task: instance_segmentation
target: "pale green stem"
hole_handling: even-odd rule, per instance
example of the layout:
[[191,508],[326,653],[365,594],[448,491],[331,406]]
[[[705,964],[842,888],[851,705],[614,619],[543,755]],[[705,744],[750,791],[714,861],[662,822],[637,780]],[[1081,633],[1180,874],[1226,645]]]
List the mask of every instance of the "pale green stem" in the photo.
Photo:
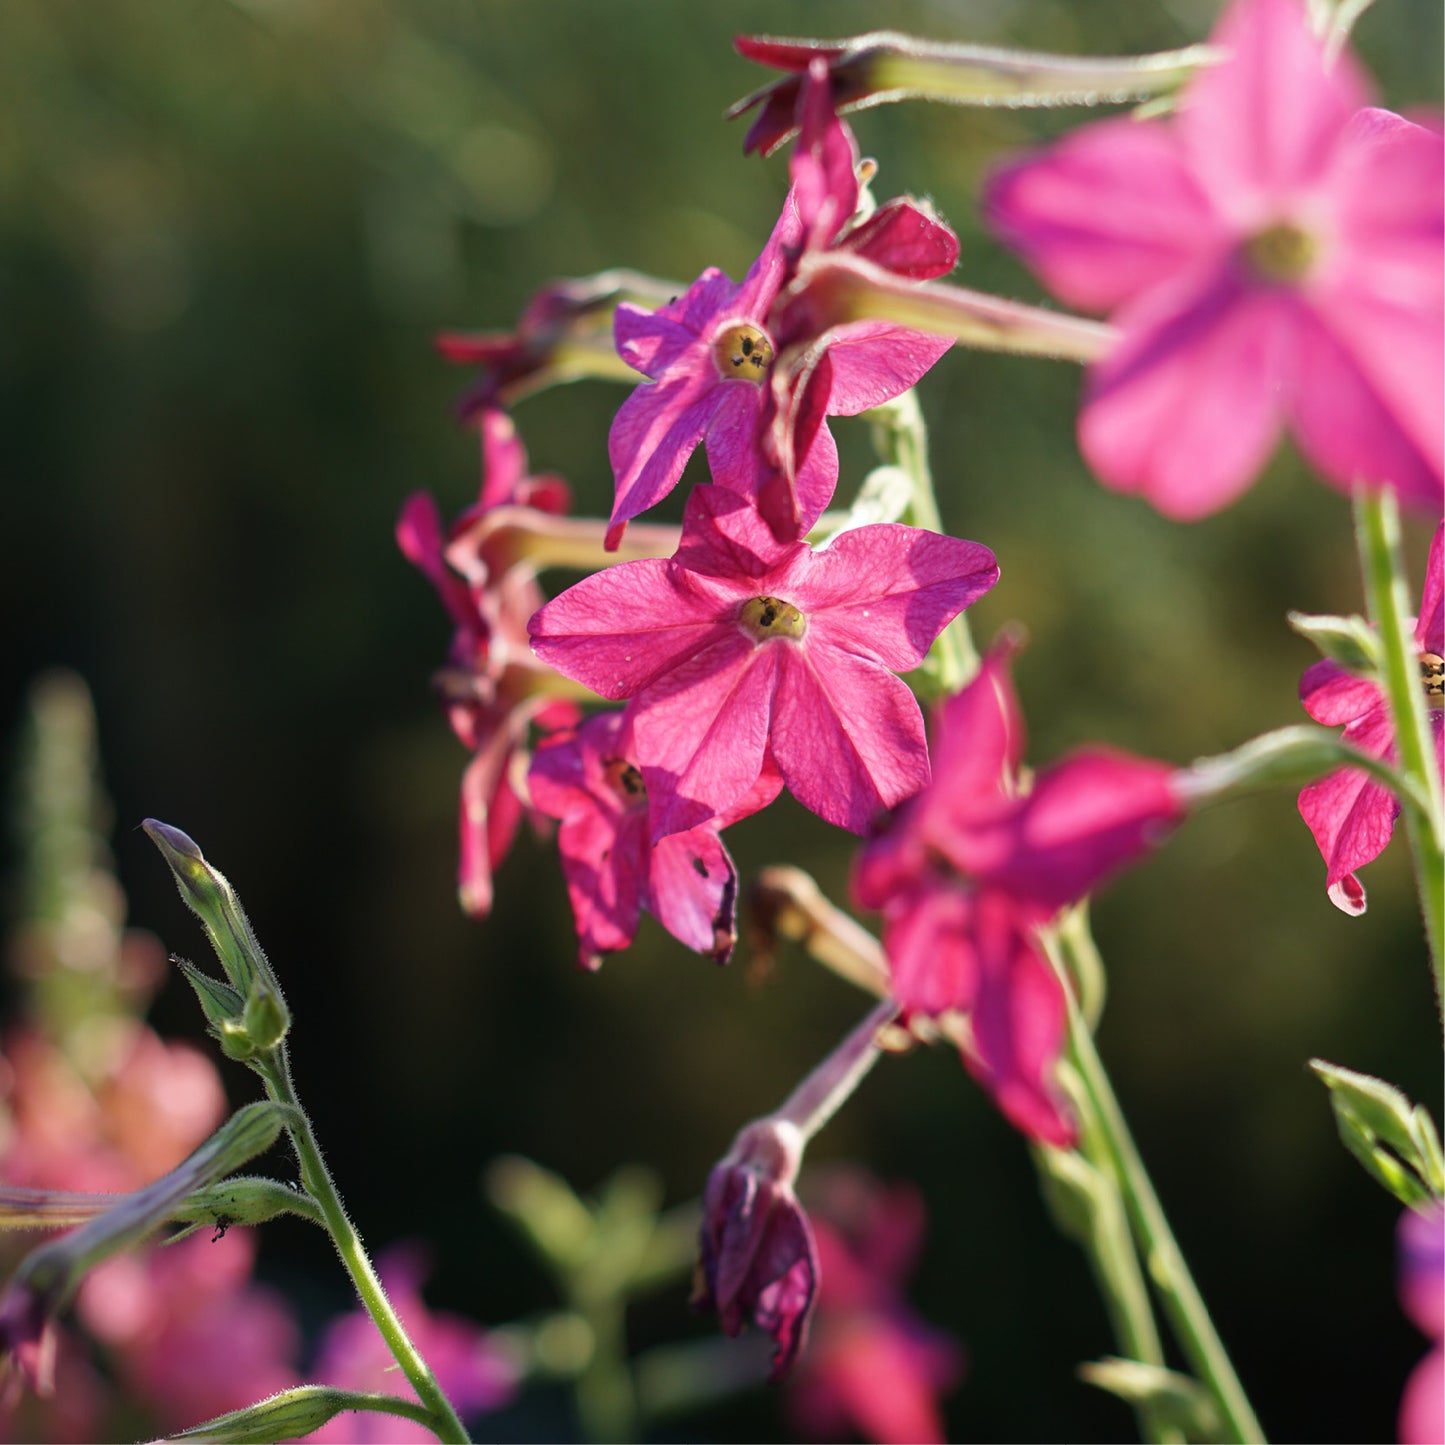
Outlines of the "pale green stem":
[[897,1017],[898,1005],[887,996],[796,1088],[772,1117],[785,1120],[797,1127],[804,1146],[814,1137],[851,1095],[879,1058],[878,1034]]
[[327,1229],[364,1306],[427,1412],[424,1423],[439,1439],[452,1445],[466,1445],[468,1434],[424,1358],[412,1342],[385,1293],[359,1235],[349,1219],[317,1143],[311,1124],[296,1094],[284,1043],[271,1057],[263,1074],[269,1096],[295,1110],[296,1122],[287,1125],[301,1170],[301,1182],[319,1206]]
[[1437,1003],[1445,1013],[1445,827],[1442,823],[1441,784],[1424,693],[1401,555],[1399,513],[1393,490],[1358,490],[1355,501],[1357,539],[1369,612],[1379,635],[1383,664],[1381,680],[1393,720],[1400,771],[1423,792],[1423,801],[1404,793],[1400,799],[1411,847],[1433,967]]
[[[937,502],[929,460],[926,424],[914,390],[910,388],[886,405],[871,412],[875,448],[884,461],[900,468],[913,482],[912,496],[907,515],[913,525],[942,534],[944,530]],[[957,691],[978,671],[979,659],[965,615],[962,611],[942,632],[936,644],[939,651],[939,682],[946,694]]]
[[[1113,1166],[1140,1249],[1175,1334],[1196,1375],[1212,1394],[1231,1442],[1263,1442],[1265,1438],[1192,1277],[1129,1130],[1090,1031],[1071,992],[1067,990],[1070,1051],[1085,1088]],[[1066,954],[1071,945],[1068,934],[1060,936],[1060,947]]]

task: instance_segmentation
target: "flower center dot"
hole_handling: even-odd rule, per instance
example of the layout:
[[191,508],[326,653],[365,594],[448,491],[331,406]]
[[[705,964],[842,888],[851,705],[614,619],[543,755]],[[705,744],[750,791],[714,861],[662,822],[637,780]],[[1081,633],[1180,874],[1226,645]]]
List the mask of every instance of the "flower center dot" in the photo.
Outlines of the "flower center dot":
[[774,360],[774,350],[771,342],[761,330],[748,324],[738,324],[727,328],[719,333],[713,345],[714,361],[720,375],[724,377],[739,377],[761,384]]
[[1445,708],[1445,659],[1432,653],[1422,653],[1419,658],[1422,679],[1428,704],[1431,708],[1438,709]]
[[640,771],[633,765],[620,758],[608,759],[604,766],[604,775],[608,784],[617,795],[630,805],[646,800],[646,787]]
[[1259,278],[1272,282],[1289,283],[1301,281],[1309,272],[1317,256],[1318,249],[1315,239],[1307,232],[1289,223],[1280,223],[1258,232],[1244,244],[1244,254],[1249,266]]
[[751,599],[744,603],[739,614],[739,620],[745,630],[758,641],[781,637],[800,640],[807,630],[807,619],[797,607],[777,597],[763,596]]

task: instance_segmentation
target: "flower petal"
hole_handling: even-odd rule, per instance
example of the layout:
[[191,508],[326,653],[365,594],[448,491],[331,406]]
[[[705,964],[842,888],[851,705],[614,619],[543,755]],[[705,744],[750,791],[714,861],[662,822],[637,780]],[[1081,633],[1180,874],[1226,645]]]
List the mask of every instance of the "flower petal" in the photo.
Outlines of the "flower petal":
[[736,939],[737,874],[731,858],[712,827],[705,826],[662,838],[650,851],[649,908],[667,931],[688,947],[721,963],[727,962]]
[[1306,670],[1301,679],[1299,694],[1302,705],[1311,718],[1320,723],[1329,726],[1349,724],[1375,711],[1384,712],[1386,706],[1383,694],[1373,681],[1357,676],[1330,659],[1321,659]]
[[718,388],[722,385],[707,354],[675,367],[660,381],[641,384],[623,403],[613,419],[608,438],[609,457],[615,474],[616,498],[611,517],[613,528],[641,514],[671,492],[704,434],[722,398]]

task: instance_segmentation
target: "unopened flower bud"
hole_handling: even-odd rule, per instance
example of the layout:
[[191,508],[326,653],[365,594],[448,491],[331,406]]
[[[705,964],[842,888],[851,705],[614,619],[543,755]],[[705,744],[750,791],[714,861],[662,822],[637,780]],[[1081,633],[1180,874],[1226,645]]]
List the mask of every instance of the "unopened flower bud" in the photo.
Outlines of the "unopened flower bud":
[[320,1428],[343,1411],[357,1409],[362,1399],[352,1392],[321,1385],[305,1385],[283,1391],[247,1407],[232,1411],[166,1437],[168,1441],[202,1440],[220,1445],[248,1445],[253,1442],[299,1439]]

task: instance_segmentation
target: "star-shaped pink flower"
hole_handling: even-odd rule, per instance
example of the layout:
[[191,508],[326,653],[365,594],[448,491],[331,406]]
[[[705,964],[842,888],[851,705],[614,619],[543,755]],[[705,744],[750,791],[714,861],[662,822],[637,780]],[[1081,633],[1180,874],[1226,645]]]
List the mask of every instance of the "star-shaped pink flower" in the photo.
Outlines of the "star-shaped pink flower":
[[858,254],[902,276],[924,280],[951,270],[958,256],[956,236],[927,208],[898,197],[855,226],[852,222],[859,200],[857,144],[831,110],[825,66],[802,87],[799,99],[800,140],[792,162],[792,187],[767,245],[740,285],[711,267],[677,300],[652,312],[625,303],[616,308],[615,331],[619,355],[648,378],[618,410],[608,444],[617,487],[608,545],[619,539],[627,521],[654,505],[676,485],[692,452],[705,437],[712,480],[752,496],[775,471],[760,446],[772,429],[775,367],[790,368],[796,356],[815,346],[827,350],[831,363],[824,388],[815,399],[819,419],[807,446],[787,448],[788,515],[775,518],[775,529],[790,536],[812,525],[830,500],[838,478],[837,451],[822,417],[856,414],[896,396],[916,382],[952,343],[880,321],[852,323],[815,336],[806,313],[777,303],[804,250],[836,248]]
[[580,944],[581,967],[597,969],[605,954],[625,949],[633,942],[643,908],[654,915],[678,941],[720,963],[728,961],[736,936],[736,869],[718,835],[721,827],[760,808],[776,796],[782,780],[766,772],[736,815],[668,836],[653,844],[649,825],[647,792],[622,713],[613,711],[588,717],[577,730],[553,735],[534,750],[527,784],[534,807],[559,821],[558,843]]
[[1111,120],[1084,127],[995,175],[984,198],[988,221],[1067,303],[1108,312],[1122,334],[1117,345],[1089,374],[1078,430],[1083,455],[1108,487],[1144,495],[1167,516],[1190,521],[1224,507],[1252,482],[1286,427],[1312,465],[1339,490],[1390,483],[1412,505],[1440,509],[1445,435],[1439,399],[1445,386],[1445,303],[1441,303],[1444,224],[1441,134],[1385,111],[1363,108],[1365,85],[1350,56],[1329,62],[1299,0],[1234,0],[1211,39],[1229,58],[1201,70],[1185,90],[1173,120]]
[[1164,764],[1100,748],[1079,750],[1039,774],[1027,795],[1019,790],[1023,724],[1009,675],[1007,648],[995,648],[972,683],[941,705],[936,714],[934,780],[865,845],[855,864],[852,893],[860,905],[881,911],[894,996],[906,1013],[967,1015],[971,1031],[964,1061],[1012,1122],[1032,1138],[1064,1147],[1074,1143],[1077,1127],[1054,1078],[1068,1024],[1062,984],[1038,944],[1035,929],[1157,842],[1184,814]]
[[[1354,871],[1377,857],[1389,842],[1400,805],[1391,792],[1360,769],[1344,768],[1309,784],[1299,793],[1298,807],[1326,862],[1328,897],[1343,911],[1357,916],[1365,911],[1367,897]],[[1313,719],[1328,726],[1344,725],[1343,740],[1369,755],[1393,762],[1396,758],[1395,735],[1387,700],[1376,683],[1351,673],[1332,660],[1323,659],[1307,669],[1300,683],[1301,704]],[[1445,619],[1442,615],[1442,542],[1444,521],[1437,528],[1430,550],[1419,612],[1415,626],[1415,642],[1428,703],[1438,766],[1445,773]]]
[[942,627],[992,586],[999,573],[992,553],[982,545],[892,523],[847,530],[824,548],[778,542],[751,502],[723,487],[696,488],[686,508],[682,543],[673,559],[623,563],[585,579],[541,609],[529,624],[534,650],[543,661],[608,698],[628,699],[639,761],[651,803],[654,838],[691,828],[728,812],[750,791],[771,758],[794,797],[826,820],[861,833],[878,810],[896,804],[925,784],[930,772],[921,716],[911,690],[893,674],[919,666]]

